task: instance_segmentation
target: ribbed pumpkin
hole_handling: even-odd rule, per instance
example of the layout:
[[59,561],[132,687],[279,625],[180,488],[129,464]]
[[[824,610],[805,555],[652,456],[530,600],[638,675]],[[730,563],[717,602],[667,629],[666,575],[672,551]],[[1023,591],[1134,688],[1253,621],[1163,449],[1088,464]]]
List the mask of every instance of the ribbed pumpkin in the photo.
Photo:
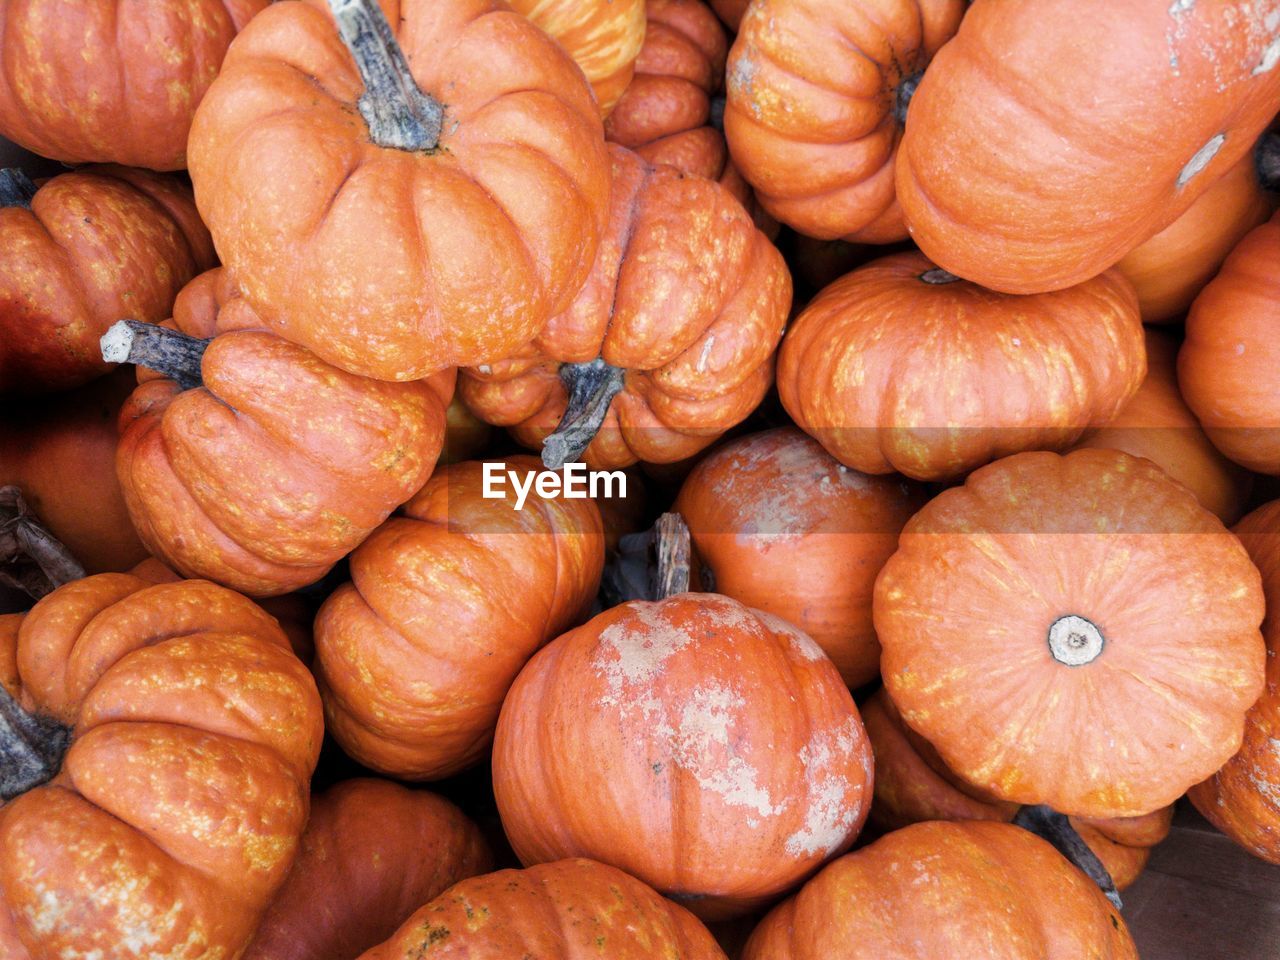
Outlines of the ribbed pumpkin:
[[290,867],[308,815],[308,784],[323,736],[320,702],[311,677],[272,618],[239,594],[200,580],[156,586],[126,574],[101,574],[65,585],[42,600],[27,614],[18,631],[0,630],[0,712],[5,806],[0,807],[0,942],[6,958],[238,956]]
[[1139,960],[1124,921],[1095,885],[1043,840],[1013,825],[979,822],[939,823],[910,826],[834,862],[762,920],[747,945],[742,960],[917,960],[984,956],[1009,960]]
[[844,464],[867,473],[900,472],[917,479],[946,480],[1002,456],[1027,449],[1068,447],[1089,427],[1112,419],[1138,390],[1146,371],[1137,302],[1130,284],[1114,271],[1067,290],[1035,297],[1015,297],[992,292],[940,270],[918,252],[883,257],[844,276],[815,297],[790,327],[779,354],[778,389],[784,406],[798,424]]
[[1145,0],[974,0],[955,38],[938,53],[915,91],[897,165],[896,192],[916,244],[941,267],[989,288],[1021,295],[1068,288],[1100,273],[1173,222],[1247,154],[1280,107],[1279,0],[1176,0],[1172,4]]
[[895,194],[895,164],[908,104],[920,76],[936,52],[954,34],[965,11],[965,0],[755,0],[742,18],[728,62],[724,126],[732,158],[769,214],[803,234],[822,239],[844,238],[864,242],[894,242],[908,235]]
[[[190,140],[190,168],[198,203],[224,262],[240,278],[246,298],[273,328],[343,370],[383,379],[412,380],[455,365],[499,360],[536,335],[550,318],[567,308],[585,280],[606,222],[609,181],[598,109],[580,70],[549,36],[498,0],[384,0],[386,19],[375,0],[329,0],[342,13],[344,42],[324,0],[283,0],[266,10],[242,33],[197,113]],[[343,42],[357,44],[360,65],[343,48]]]
[[581,459],[594,468],[625,467],[638,461],[673,462],[699,451],[757,407],[773,379],[773,353],[785,324],[791,296],[790,278],[780,254],[755,227],[739,202],[718,184],[663,166],[654,168],[630,151],[612,144],[613,186],[610,225],[587,284],[569,309],[552,320],[542,334],[504,361],[462,370],[458,387],[471,410],[487,422],[510,427],[517,440],[530,447],[546,446],[543,460],[552,468]]
[[[36,188],[19,170],[0,171],[0,330],[0,392],[46,393],[72,388],[108,371],[98,349],[98,339],[112,323],[125,317],[155,323],[168,317],[176,294],[190,278],[216,263],[211,240],[195,209],[190,192],[174,179],[128,168],[104,166],[62,174]],[[5,19],[5,5],[0,2],[0,23]]]
[[875,588],[874,624],[881,643],[884,683],[907,724],[931,743],[947,766],[966,781],[1004,801],[1049,805],[1066,815],[1099,818],[1140,816],[1170,804],[1239,750],[1246,712],[1262,691],[1265,651],[1259,630],[1264,608],[1260,576],[1237,539],[1183,487],[1150,462],[1111,450],[1079,450],[1064,456],[1043,452],[1017,454],[974,472],[963,486],[947,490],[924,507],[907,525]]
[[[336,589],[315,619],[316,673],[325,705],[329,732],[348,753],[366,766],[402,779],[423,780],[446,776],[480,760],[488,748],[504,696],[521,667],[540,646],[581,619],[591,607],[603,565],[603,534],[598,510],[591,499],[545,498],[532,491],[520,511],[510,482],[497,487],[502,499],[487,499],[484,464],[471,462],[443,467],[399,512],[371,535],[350,557],[352,582]],[[539,465],[532,457],[518,457],[494,465],[531,483]]]

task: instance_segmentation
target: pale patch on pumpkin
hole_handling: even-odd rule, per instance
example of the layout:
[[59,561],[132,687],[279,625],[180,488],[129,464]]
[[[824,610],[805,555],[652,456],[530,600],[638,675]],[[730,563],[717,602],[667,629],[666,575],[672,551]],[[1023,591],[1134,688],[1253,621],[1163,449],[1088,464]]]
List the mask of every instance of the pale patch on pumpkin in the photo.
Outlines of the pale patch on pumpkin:
[[1225,135],[1219,133],[1206,142],[1190,159],[1179,174],[1176,183],[1177,188],[1185,186],[1191,179],[1204,170],[1217,154],[1225,141]]
[[[805,769],[805,781],[811,785],[809,804],[803,826],[786,840],[785,851],[792,856],[828,856],[842,845],[856,825],[861,806],[861,789],[849,780],[843,769],[851,758],[858,742],[855,718],[851,717],[834,733],[818,731],[798,755]],[[865,755],[862,764],[865,777],[869,775]]]
[[736,720],[733,712],[745,705],[744,699],[726,686],[712,683],[693,690],[682,710],[672,743],[674,761],[693,776],[699,786],[717,794],[729,805],[747,807],[764,816],[776,816],[786,805],[775,806],[766,790],[758,784],[758,771],[741,757],[731,754],[730,728]]
[[807,662],[816,662],[826,657],[824,650],[806,633],[781,618],[763,611],[756,611],[757,618],[773,633],[786,639],[794,652]]
[[[608,687],[608,693],[598,701],[601,705],[616,706],[622,703],[623,687],[651,682],[660,675],[667,661],[692,641],[688,633],[672,625],[661,613],[659,603],[641,603],[631,605],[627,615],[604,630],[600,636],[600,646],[591,663],[603,677]],[[610,649],[615,656],[607,656]]]

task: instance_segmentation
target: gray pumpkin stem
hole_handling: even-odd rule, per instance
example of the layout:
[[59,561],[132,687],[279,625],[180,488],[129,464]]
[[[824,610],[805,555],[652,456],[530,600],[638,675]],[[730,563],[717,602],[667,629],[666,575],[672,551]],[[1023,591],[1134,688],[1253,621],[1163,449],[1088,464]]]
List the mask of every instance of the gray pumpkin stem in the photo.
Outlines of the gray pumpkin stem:
[[622,390],[625,380],[625,370],[610,365],[600,358],[587,362],[560,365],[559,375],[569,394],[567,407],[556,430],[543,441],[542,460],[545,468],[558,471],[566,462],[578,462],[602,426],[614,397]]
[[1122,902],[1114,882],[1107,869],[1071,824],[1068,817],[1044,805],[1029,805],[1021,808],[1013,821],[1014,825],[1023,828],[1047,841],[1074,865],[1094,881],[1114,907],[1118,910],[1122,909]]
[[202,384],[201,367],[202,358],[211,341],[193,337],[176,330],[134,320],[121,320],[111,326],[99,341],[103,360],[110,363],[130,363],[153,370],[177,382],[183,390],[194,389]]
[[7,168],[0,171],[0,207],[18,207],[29,209],[38,189],[20,168]]
[[20,590],[37,601],[63,584],[85,577],[85,570],[68,549],[47,530],[31,510],[17,486],[0,487],[0,583]]

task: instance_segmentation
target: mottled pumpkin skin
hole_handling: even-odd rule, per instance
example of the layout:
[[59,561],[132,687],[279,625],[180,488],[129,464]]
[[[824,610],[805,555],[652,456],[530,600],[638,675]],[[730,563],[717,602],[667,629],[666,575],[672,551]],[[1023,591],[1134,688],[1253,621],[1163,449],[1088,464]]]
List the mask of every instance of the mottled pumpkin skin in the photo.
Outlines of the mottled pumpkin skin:
[[178,170],[186,166],[187,136],[195,109],[213,80],[233,37],[269,0],[79,0],[73,4],[57,0],[5,0],[0,3],[0,134],[40,155],[71,164],[109,162],[160,170]]
[[446,106],[439,148],[417,153],[375,145],[355,103],[364,90],[352,59],[341,44],[325,0],[286,0],[273,4],[242,33],[197,113],[190,140],[190,170],[200,208],[224,263],[242,279],[245,296],[272,328],[344,370],[381,379],[411,381],[455,365],[483,363],[509,355],[572,302],[590,268],[608,214],[609,172],[598,108],[579,68],[551,38],[498,0],[382,0],[384,9],[421,90]]
[[196,211],[190,191],[174,179],[128,168],[103,166],[62,174],[42,184],[30,207],[0,207],[0,357],[0,392],[43,393],[69,389],[105,373],[110,367],[102,360],[98,340],[112,323],[125,318],[157,323],[169,316],[176,295],[187,281],[216,262],[211,240]]
[[834,862],[762,920],[747,945],[742,960],[909,960],[972,957],[977,944],[990,945],[980,956],[1003,960],[1139,960],[1125,922],[1094,884],[1042,839],[1012,825],[986,822],[931,822],[904,828]]
[[1233,250],[1214,279],[1197,297],[1187,317],[1186,338],[1178,356],[1178,377],[1183,395],[1215,446],[1230,459],[1253,471],[1280,476],[1280,384],[1274,374],[1280,359],[1280,214],[1249,233]]
[[340,371],[305,349],[267,331],[228,273],[220,269],[203,274],[182,291],[174,307],[174,326],[196,337],[214,337],[202,360],[203,386],[185,391],[167,378],[145,379],[122,410],[116,466],[128,508],[141,538],[154,555],[188,577],[206,577],[259,597],[282,594],[315,581],[362,540],[429,478],[443,443],[445,406],[451,393],[452,371],[425,381],[388,384]]
[[903,127],[899,99],[901,87],[927,66],[936,52],[955,32],[966,10],[965,0],[889,0],[871,5],[840,0],[756,0],[743,16],[728,61],[724,127],[732,157],[766,211],[804,235],[822,239],[842,238],[862,242],[885,243],[904,239],[908,232],[895,193],[895,165]]
[[568,395],[558,373],[561,364],[590,361],[598,357],[627,371],[625,386],[612,402],[603,425],[582,458],[593,469],[620,468],[639,462],[673,462],[693,455],[753,412],[773,381],[773,353],[781,336],[791,301],[790,276],[780,254],[755,226],[738,201],[718,184],[665,166],[653,167],[625,148],[610,144],[614,185],[609,226],[588,282],[570,308],[552,320],[540,335],[506,360],[460,371],[459,390],[472,411],[487,422],[510,427],[517,441],[536,449],[556,427],[565,411]]
[[519,957],[578,960],[723,960],[725,956],[704,926],[685,909],[657,895],[651,888],[615,868],[590,860],[572,859],[535,866],[524,870],[503,870],[459,883],[417,911],[388,942],[365,953],[360,960],[415,960],[429,954],[432,960],[505,960]]
[[[897,194],[914,240],[929,257],[951,272],[996,290],[1022,295],[1066,288],[1100,273],[1173,222],[1247,154],[1280,107],[1280,73],[1276,42],[1280,0],[1201,0],[1168,4],[1139,0],[1029,0],[1012,6],[1000,0],[974,0],[955,38],[939,52],[914,94],[897,164]],[[1135,102],[1150,106],[1135,114]]]
[[241,595],[202,580],[158,585],[125,574],[103,574],[70,583],[44,598],[25,617],[15,638],[0,660],[17,666],[0,674],[23,708],[75,728],[72,744],[55,779],[0,807],[0,943],[15,960],[60,960],[66,956],[122,958],[235,956],[245,945],[289,869],[308,815],[308,785],[323,735],[321,707],[313,680],[272,618]]
[[851,844],[864,823],[871,796],[872,760],[858,712],[834,665],[811,639],[781,619],[717,594],[685,593],[656,603],[628,601],[553,641],[530,661],[510,689],[499,720],[493,755],[494,790],[506,835],[524,864],[583,855],[612,863],[709,920],[744,914],[785,891]]
[[[1262,580],[1237,539],[1182,486],[1149,461],[1111,450],[1079,450],[1065,456],[1044,452],[1018,454],[972,473],[964,485],[938,495],[908,523],[876,586],[873,609],[886,687],[907,724],[932,744],[950,771],[1004,801],[1048,805],[1067,815],[1097,818],[1140,816],[1167,805],[1223,765],[1240,747],[1246,712],[1262,691],[1265,651],[1259,628],[1263,614]],[[1094,659],[1072,666],[1056,657],[1049,644],[1052,626],[1066,615],[1087,619],[1101,633],[1103,646]]]
[[390,937],[409,916],[457,882],[490,871],[493,858],[478,828],[453,804],[431,793],[411,790],[388,781],[364,778],[342,782],[313,798],[310,817],[289,876],[267,912],[242,960],[353,960]]
[[811,636],[835,663],[847,685],[856,688],[878,677],[880,650],[872,624],[871,600],[876,575],[897,547],[898,532],[927,499],[922,487],[900,478],[867,476],[844,466],[828,455],[816,441],[794,428],[780,428],[730,442],[702,460],[683,485],[674,507],[687,521],[698,560],[712,571],[716,591],[787,620]]
[[[596,593],[603,566],[603,533],[598,507],[589,499],[542,498],[533,489],[519,512],[509,482],[499,487],[503,500],[485,498],[483,464],[468,462],[442,468],[398,513],[370,536],[351,556],[352,582],[339,587],[325,603],[315,621],[316,673],[324,701],[329,731],[346,752],[365,765],[403,780],[438,779],[478,762],[488,749],[504,696],[522,666],[539,647],[586,616]],[[533,457],[506,460],[505,466],[523,476],[542,467]]]
[[851,272],[822,291],[791,324],[779,353],[778,386],[781,401],[796,423],[845,465],[872,474],[898,472],[922,480],[948,480],[1000,457],[1025,450],[1066,448],[1090,426],[1108,422],[1137,391],[1146,373],[1142,328],[1133,289],[1114,271],[1067,290],[1032,298],[1003,295],[964,281],[928,283],[935,265],[917,252],[886,256]]

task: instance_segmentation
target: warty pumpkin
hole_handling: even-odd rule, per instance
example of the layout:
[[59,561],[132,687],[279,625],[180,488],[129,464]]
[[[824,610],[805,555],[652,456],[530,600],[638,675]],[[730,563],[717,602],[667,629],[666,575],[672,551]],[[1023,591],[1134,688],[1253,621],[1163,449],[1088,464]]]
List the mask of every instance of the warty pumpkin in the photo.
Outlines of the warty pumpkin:
[[1221,766],[1240,746],[1246,712],[1262,691],[1265,651],[1259,629],[1264,610],[1260,576],[1237,539],[1182,486],[1151,462],[1118,451],[1085,449],[1062,456],[1048,452],[1020,453],[973,472],[963,486],[944,491],[909,521],[876,584],[873,611],[885,684],[904,721],[934,747],[949,770],[995,797],[1020,804],[1045,804],[1070,817],[1136,817],[1166,806]]
[[383,0],[386,15],[375,0],[283,0],[266,10],[241,34],[197,112],[190,140],[190,169],[198,204],[225,264],[239,277],[246,298],[273,329],[343,370],[380,379],[412,381],[452,366],[500,360],[536,335],[550,318],[567,308],[587,277],[607,216],[609,173],[598,109],[580,70],[548,35],[497,0]]
[[312,679],[274,620],[246,598],[203,580],[156,585],[126,574],[100,574],[65,585],[35,605],[16,631],[1,630],[0,753],[4,758],[0,814],[0,945],[6,958],[48,960],[77,957],[235,956],[242,950],[290,866],[308,816],[308,785],[323,735],[320,702]]
[[783,404],[797,424],[845,465],[869,473],[899,472],[921,480],[947,480],[999,457],[1024,450],[1069,447],[1088,427],[1105,423],[1119,412],[1138,389],[1146,372],[1142,330],[1132,286],[1114,271],[1064,291],[1032,297],[1015,297],[990,291],[943,271],[918,252],[883,257],[853,271],[820,292],[791,324],[779,353],[778,390]]
[[588,282],[569,309],[551,320],[544,332],[505,360],[460,371],[459,389],[470,409],[487,422],[510,427],[518,442],[543,449],[543,462],[552,469],[579,459],[596,469],[624,467],[639,461],[672,462],[691,456],[752,413],[773,381],[773,356],[790,308],[791,280],[780,254],[755,226],[738,201],[716,183],[663,166],[651,166],[631,151],[610,144],[613,182],[610,222]]
[[1030,0],[1011,6],[1001,0],[974,0],[956,35],[934,58],[913,96],[896,169],[896,192],[913,239],[930,259],[955,274],[999,291],[1028,294],[1068,288],[1100,273],[1173,222],[1249,151],[1280,106],[1280,0]]

